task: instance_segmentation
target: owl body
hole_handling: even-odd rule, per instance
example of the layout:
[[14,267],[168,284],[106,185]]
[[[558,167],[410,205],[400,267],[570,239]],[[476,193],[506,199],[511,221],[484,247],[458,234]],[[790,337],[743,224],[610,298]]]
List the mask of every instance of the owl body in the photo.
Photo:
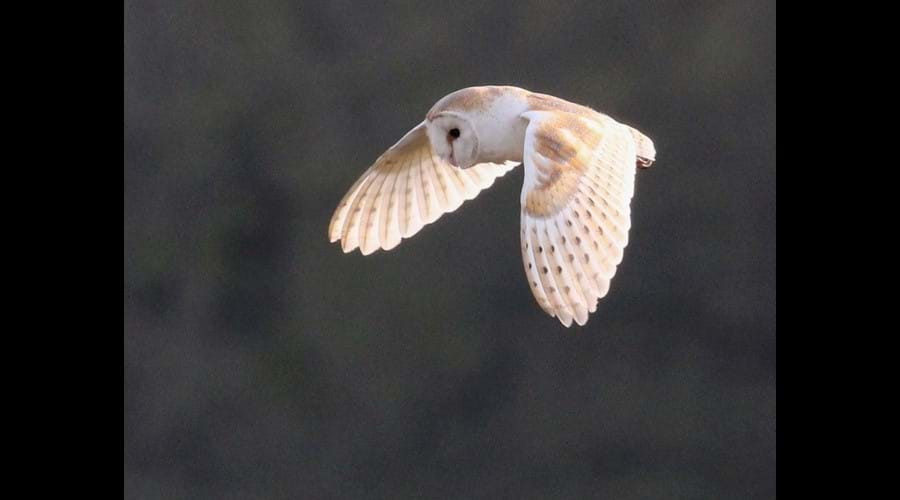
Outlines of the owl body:
[[359,247],[364,256],[380,248],[388,251],[445,213],[452,212],[520,163],[525,167],[521,204],[522,258],[530,287],[540,307],[569,327],[573,321],[583,325],[606,293],[627,242],[636,167],[647,168],[656,158],[652,141],[638,131],[588,107],[512,86],[484,86],[461,89],[440,99],[426,114],[425,120],[382,155],[351,188],[332,217],[329,234],[331,241],[341,241],[345,253]]

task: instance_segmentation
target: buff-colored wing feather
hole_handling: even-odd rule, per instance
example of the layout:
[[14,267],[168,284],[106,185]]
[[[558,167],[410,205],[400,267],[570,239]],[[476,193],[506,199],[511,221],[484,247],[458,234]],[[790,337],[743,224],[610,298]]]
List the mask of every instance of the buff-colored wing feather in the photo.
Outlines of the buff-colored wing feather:
[[515,161],[503,164],[485,163],[462,170],[446,163],[432,152],[423,122],[404,136],[400,141],[382,154],[351,188],[339,205],[332,218],[329,228],[330,242],[341,241],[343,252],[351,252],[358,247],[365,256],[380,248],[388,251],[397,246],[403,238],[411,237],[426,225],[435,221],[442,215],[456,210],[464,201],[474,199],[479,192],[491,186],[496,179],[518,165]]
[[549,314],[556,317],[568,328],[573,320],[582,326],[595,310],[599,299],[605,296],[627,244],[630,225],[630,201],[633,195],[637,153],[635,139],[630,128],[602,115],[593,118],[560,111],[532,111],[521,115],[529,121],[526,132],[524,156],[525,178],[521,199],[522,205],[521,228],[523,260],[530,287],[539,305]]

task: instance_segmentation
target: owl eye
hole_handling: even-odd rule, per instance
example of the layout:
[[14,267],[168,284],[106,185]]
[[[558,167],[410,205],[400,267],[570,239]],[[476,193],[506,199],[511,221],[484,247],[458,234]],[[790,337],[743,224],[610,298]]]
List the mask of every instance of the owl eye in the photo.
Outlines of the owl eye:
[[449,135],[454,138],[458,138],[460,135],[460,131],[458,128],[454,128],[449,131]]

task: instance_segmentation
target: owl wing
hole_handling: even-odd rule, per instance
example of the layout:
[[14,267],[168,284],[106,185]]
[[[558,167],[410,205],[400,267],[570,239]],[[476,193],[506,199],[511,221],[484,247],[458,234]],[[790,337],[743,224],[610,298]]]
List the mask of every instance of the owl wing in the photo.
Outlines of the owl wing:
[[462,170],[443,161],[433,153],[426,133],[425,122],[422,122],[376,160],[372,166],[360,177],[345,196],[334,213],[329,228],[330,242],[341,240],[343,252],[351,252],[358,247],[365,256],[380,248],[389,250],[397,246],[401,240],[412,236],[444,214],[456,210],[464,201],[474,199],[479,192],[491,186],[495,180],[517,166],[518,162],[508,162],[504,164],[484,163]]
[[630,225],[630,201],[633,195],[636,166],[636,143],[628,127],[602,115],[592,118],[559,111],[530,111],[521,115],[528,120],[524,148],[525,179],[521,199],[522,208],[521,223],[522,253],[530,288],[541,307],[568,327],[574,319],[580,326],[586,323],[589,313],[595,312],[598,299],[605,296],[627,244]]

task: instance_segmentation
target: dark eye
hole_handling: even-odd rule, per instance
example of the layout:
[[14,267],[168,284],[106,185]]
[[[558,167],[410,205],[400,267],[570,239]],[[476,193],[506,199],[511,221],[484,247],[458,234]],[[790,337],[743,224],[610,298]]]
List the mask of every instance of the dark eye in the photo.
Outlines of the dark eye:
[[458,128],[454,128],[449,131],[449,135],[454,138],[458,138],[460,135],[460,131]]

